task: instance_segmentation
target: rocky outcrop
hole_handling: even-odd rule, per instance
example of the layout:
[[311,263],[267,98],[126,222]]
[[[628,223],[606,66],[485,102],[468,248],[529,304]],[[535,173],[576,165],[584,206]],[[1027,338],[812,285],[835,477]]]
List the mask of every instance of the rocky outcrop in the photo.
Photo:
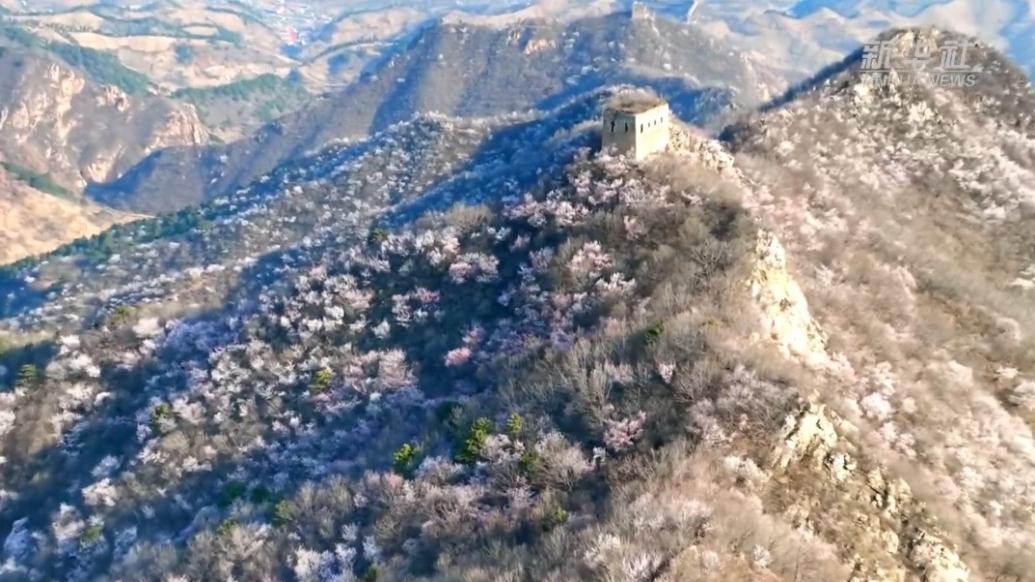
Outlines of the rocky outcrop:
[[696,166],[706,168],[728,178],[739,179],[740,175],[735,166],[734,158],[724,146],[716,140],[700,135],[698,131],[678,121],[672,121],[668,150],[673,153],[680,156],[690,158]]
[[90,183],[111,180],[153,151],[171,146],[200,145],[209,142],[209,136],[193,107],[150,95],[129,95],[118,88],[97,83],[80,71],[41,52],[8,49],[0,52],[0,152],[6,160],[39,175],[48,175],[57,183],[70,190],[80,190]]
[[925,582],[964,582],[969,580],[969,570],[956,551],[942,537],[921,503],[914,499],[909,485],[866,458],[851,442],[839,435],[855,432],[855,428],[822,405],[810,402],[796,415],[787,418],[778,442],[770,454],[769,467],[774,476],[773,483],[781,490],[773,496],[779,498],[789,519],[801,528],[819,533],[842,547],[856,564],[852,582],[898,582],[910,579],[910,574],[915,574]]
[[[929,582],[964,582],[971,574],[949,536],[941,532],[922,501],[915,498],[910,486],[881,463],[881,459],[857,437],[861,430],[829,407],[819,392],[814,392],[797,412],[787,417],[764,464],[767,476],[766,509],[783,516],[796,528],[811,533],[839,547],[842,559],[853,565],[852,582],[904,582],[911,579]],[[749,254],[745,284],[758,331],[751,336],[751,343],[773,346],[786,359],[799,363],[813,374],[816,382],[831,385],[823,394],[838,393],[838,385],[852,381],[853,375],[841,356],[828,350],[826,333],[813,317],[805,293],[793,275],[786,250],[773,232],[761,229]],[[669,152],[683,162],[709,170],[749,191],[752,187],[723,146],[680,127],[674,127]]]
[[969,580],[969,571],[957,553],[946,545],[944,541],[932,534],[922,531],[917,531],[915,536],[911,541],[909,557],[913,565],[920,571],[925,582],[964,582]]
[[762,335],[775,343],[784,355],[795,357],[807,363],[817,364],[827,359],[825,340],[819,327],[813,320],[809,311],[808,303],[800,287],[788,272],[785,250],[772,232],[760,231],[755,248],[756,262],[748,281],[751,298],[761,314]]
[[785,470],[793,463],[808,462],[816,469],[828,467],[837,480],[843,481],[848,470],[849,457],[843,453],[837,453],[837,458],[831,457],[831,452],[837,443],[838,439],[834,424],[827,418],[825,406],[812,404],[797,417],[787,417],[780,436],[782,444],[775,449],[770,466],[775,470]]

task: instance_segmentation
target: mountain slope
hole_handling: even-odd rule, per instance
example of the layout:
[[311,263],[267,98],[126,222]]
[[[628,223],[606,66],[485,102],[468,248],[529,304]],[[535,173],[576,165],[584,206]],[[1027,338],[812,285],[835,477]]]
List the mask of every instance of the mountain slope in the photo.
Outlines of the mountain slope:
[[[826,541],[809,538],[763,511],[758,474],[784,416],[804,406],[788,370],[765,369],[763,354],[779,358],[779,343],[743,337],[769,299],[754,299],[748,280],[763,271],[774,280],[784,271],[770,238],[729,198],[739,187],[719,148],[679,130],[675,151],[647,168],[577,150],[594,139],[578,122],[596,117],[597,98],[515,124],[510,135],[496,127],[414,122],[376,139],[355,159],[340,145],[265,181],[275,188],[243,192],[201,209],[210,224],[172,238],[132,243],[96,267],[97,276],[162,286],[176,278],[169,262],[216,251],[189,271],[201,283],[167,295],[139,287],[96,294],[122,303],[101,307],[101,318],[55,319],[64,334],[57,344],[21,345],[43,321],[5,319],[15,345],[4,364],[22,371],[4,404],[5,555],[10,574],[148,579],[165,576],[324,579],[339,577],[502,579],[524,572],[536,580],[694,572],[703,559],[713,574],[843,576],[849,568]],[[447,169],[448,178],[416,200],[449,209],[441,214],[389,212],[362,193],[367,185],[401,203],[425,190],[425,179],[395,181],[420,167]],[[249,232],[294,234],[298,243],[243,263],[231,257],[255,251]],[[240,267],[245,269],[230,301],[187,309]],[[464,151],[454,140],[487,141],[459,168],[424,154]],[[171,273],[165,282],[120,268],[145,256]],[[83,294],[92,275],[48,291],[49,300]],[[723,431],[732,441],[691,455],[690,442],[708,443]],[[42,263],[23,276],[36,285],[49,267]],[[485,540],[500,545],[503,557],[486,554]],[[781,294],[795,287],[787,282],[763,288]],[[747,352],[727,350],[741,339]],[[234,254],[218,258],[220,243]],[[784,330],[809,327],[805,319]]]
[[164,90],[218,86],[267,74],[286,75],[296,63],[278,53],[284,41],[283,32],[272,27],[273,9],[268,20],[263,11],[233,0],[181,0],[176,2],[68,2],[57,8],[45,7],[37,0],[17,7],[2,18],[2,23],[19,30],[22,36],[31,35],[38,44],[50,44],[60,54],[75,49],[106,59]]
[[45,254],[70,241],[94,235],[116,223],[128,220],[131,216],[99,207],[86,201],[58,197],[36,190],[0,168],[0,207],[4,208],[0,216],[0,265],[6,265],[28,256]]
[[285,161],[341,137],[359,138],[425,111],[467,116],[488,116],[540,107],[551,108],[574,96],[597,87],[632,82],[652,85],[669,97],[683,117],[702,123],[716,122],[735,108],[764,101],[767,81],[747,63],[675,23],[646,16],[616,15],[568,23],[535,22],[502,28],[443,23],[424,32],[415,42],[375,72],[343,92],[327,96],[267,127],[253,137],[231,145],[198,151],[172,150],[158,152],[113,183],[98,186],[90,192],[95,199],[114,206],[147,212],[175,210],[242,185]]
[[[857,439],[871,446],[917,490],[927,493],[930,507],[973,570],[983,570],[985,578],[1025,579],[1035,556],[1029,509],[1035,476],[1032,393],[1035,356],[1035,279],[1035,192],[1031,188],[1035,141],[1035,95],[1025,73],[983,44],[971,56],[984,70],[972,87],[942,87],[926,83],[872,87],[859,70],[858,54],[789,101],[728,132],[742,171],[761,188],[745,203],[772,225],[798,263],[794,270],[845,374],[825,388],[824,399],[861,429]],[[905,47],[919,41],[947,42],[961,37],[932,30],[907,30],[884,37]]]
[[111,180],[155,149],[180,145],[199,145],[207,142],[207,135],[193,109],[157,97],[128,95],[117,87],[96,84],[80,71],[38,50],[0,47],[0,150],[6,160],[54,182],[68,190],[79,191],[89,183]]
[[752,53],[766,56],[768,62],[791,80],[803,79],[813,71],[836,61],[846,52],[853,50],[889,28],[932,26],[955,30],[975,37],[1004,51],[1031,76],[1035,70],[1035,54],[1031,49],[1035,35],[1035,14],[1027,0],[934,0],[912,1],[860,0],[776,0],[762,3],[746,0],[729,2],[700,2],[692,14],[693,21],[720,40]]
[[[30,333],[58,328],[76,320],[87,325],[126,303],[164,300],[182,295],[200,293],[197,304],[221,304],[226,291],[258,277],[249,266],[263,257],[288,254],[301,245],[332,244],[334,236],[350,237],[391,208],[400,218],[432,208],[448,207],[456,200],[514,194],[545,172],[565,164],[571,157],[571,128],[596,115],[597,98],[582,98],[541,118],[531,113],[484,122],[436,117],[399,124],[368,140],[336,145],[278,168],[249,186],[195,208],[112,230],[100,236],[68,246],[41,260],[27,260],[6,269],[0,281],[0,311],[7,320],[8,327]],[[302,198],[293,195],[298,184],[309,187]],[[199,265],[214,266],[212,272],[195,270]],[[36,299],[46,296],[50,299],[40,305]]]

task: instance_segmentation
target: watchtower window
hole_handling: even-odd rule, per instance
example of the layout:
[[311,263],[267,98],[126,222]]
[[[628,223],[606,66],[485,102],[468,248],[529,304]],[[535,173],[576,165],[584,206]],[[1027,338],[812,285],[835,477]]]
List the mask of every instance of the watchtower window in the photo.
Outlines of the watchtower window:
[[628,133],[629,129],[629,125],[627,121],[624,125],[624,129],[625,133]]
[[613,120],[611,122],[611,133],[614,133],[615,131],[616,122],[617,121]]

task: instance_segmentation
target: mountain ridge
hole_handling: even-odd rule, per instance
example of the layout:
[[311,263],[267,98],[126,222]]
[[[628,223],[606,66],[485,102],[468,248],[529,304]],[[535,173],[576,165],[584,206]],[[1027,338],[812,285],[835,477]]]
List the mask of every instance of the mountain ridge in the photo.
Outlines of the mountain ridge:
[[[335,139],[357,138],[421,112],[435,111],[450,114],[479,116],[550,106],[570,96],[601,86],[631,82],[652,83],[673,100],[673,104],[684,116],[705,122],[730,114],[729,107],[762,100],[764,83],[750,65],[723,53],[720,48],[672,23],[635,19],[627,15],[615,15],[564,26],[548,22],[501,29],[445,24],[425,30],[409,47],[342,94],[324,96],[308,107],[268,125],[249,140],[201,151],[166,151],[156,153],[113,183],[94,186],[91,197],[109,205],[141,211],[174,210],[203,199],[203,188],[224,192],[244,183],[283,161]],[[719,87],[720,77],[736,74],[733,92]],[[178,200],[159,191],[165,184],[183,198]],[[677,53],[679,46],[665,43],[682,43],[692,48]],[[499,91],[513,81],[513,90]],[[491,59],[485,47],[495,47]],[[350,115],[340,114],[347,107]]]
[[[779,106],[757,114],[726,135],[744,175],[761,187],[746,204],[772,228],[799,264],[792,271],[809,298],[812,314],[855,378],[826,387],[823,399],[859,429],[891,466],[901,466],[912,489],[938,492],[928,503],[943,529],[940,538],[956,538],[956,553],[971,569],[1018,577],[1032,557],[1032,542],[1023,532],[1026,520],[990,515],[989,499],[1024,503],[1024,484],[1033,473],[1029,460],[1010,451],[1030,446],[1033,422],[1030,408],[1018,405],[1033,362],[1030,278],[1035,197],[1026,183],[1035,136],[1031,116],[1035,95],[1027,76],[995,50],[978,43],[971,54],[983,72],[971,87],[943,86],[924,78],[877,86],[869,83],[857,57]],[[926,29],[888,32],[886,40],[906,44],[926,39],[962,39],[959,35]],[[979,437],[977,425],[1003,427],[1018,439],[1009,445]],[[979,484],[963,475],[985,475]]]

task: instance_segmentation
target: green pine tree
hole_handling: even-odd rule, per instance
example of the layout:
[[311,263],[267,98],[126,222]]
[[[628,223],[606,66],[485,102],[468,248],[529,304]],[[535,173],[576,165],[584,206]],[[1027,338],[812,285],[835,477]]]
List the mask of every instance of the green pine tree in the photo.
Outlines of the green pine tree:
[[408,477],[412,475],[417,466],[419,460],[420,450],[418,447],[410,443],[406,443],[399,448],[393,455],[393,466],[395,471],[400,475]]
[[518,443],[522,435],[524,427],[524,422],[522,417],[516,413],[512,413],[508,419],[506,425],[506,434],[512,443]]
[[41,380],[40,375],[36,366],[31,364],[26,364],[20,368],[16,384],[17,387],[27,390],[32,390],[38,388]]
[[313,377],[309,387],[310,394],[318,395],[328,391],[333,381],[333,375],[331,371],[326,369],[321,369],[316,372]]
[[460,462],[468,464],[473,464],[482,458],[486,441],[493,431],[493,426],[491,421],[486,418],[479,418],[471,427],[460,450],[455,458]]

